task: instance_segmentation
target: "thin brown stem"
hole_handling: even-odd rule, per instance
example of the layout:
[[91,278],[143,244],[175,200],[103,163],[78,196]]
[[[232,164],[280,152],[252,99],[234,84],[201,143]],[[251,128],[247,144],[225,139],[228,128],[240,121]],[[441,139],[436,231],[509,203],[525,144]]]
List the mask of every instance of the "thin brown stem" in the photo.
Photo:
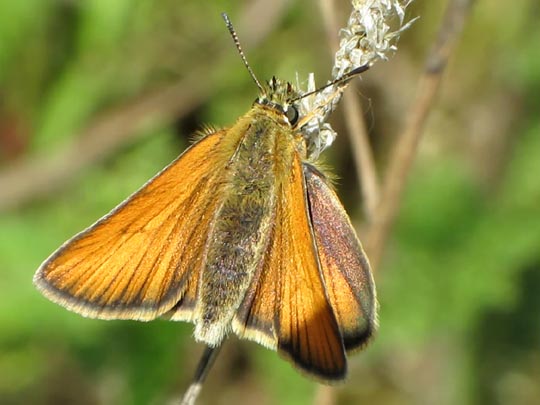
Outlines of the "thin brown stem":
[[199,395],[205,380],[219,353],[222,345],[215,347],[206,346],[202,355],[191,383],[182,398],[180,405],[194,405]]
[[425,68],[417,89],[415,100],[412,105],[403,131],[391,154],[389,166],[385,175],[380,203],[377,208],[373,222],[368,234],[366,248],[373,268],[378,269],[384,248],[399,209],[403,192],[423,131],[428,116],[434,105],[436,95],[441,83],[448,60],[456,45],[474,0],[451,0],[448,5],[436,39],[426,60]]
[[369,223],[373,219],[376,208],[379,201],[379,183],[371,145],[370,145],[367,133],[367,129],[362,110],[357,94],[345,91],[344,96],[344,112],[345,120],[351,144],[355,166],[357,178],[360,184],[364,206],[365,221]]

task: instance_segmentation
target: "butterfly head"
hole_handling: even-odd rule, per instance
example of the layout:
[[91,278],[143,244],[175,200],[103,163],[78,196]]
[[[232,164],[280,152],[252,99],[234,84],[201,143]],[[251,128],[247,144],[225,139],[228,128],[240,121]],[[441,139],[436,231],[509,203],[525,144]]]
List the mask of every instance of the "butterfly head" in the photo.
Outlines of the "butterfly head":
[[299,98],[300,94],[291,83],[282,81],[274,77],[262,87],[261,93],[254,103],[269,107],[276,110],[280,113],[285,115],[289,123],[294,127],[299,118],[298,110],[293,101]]

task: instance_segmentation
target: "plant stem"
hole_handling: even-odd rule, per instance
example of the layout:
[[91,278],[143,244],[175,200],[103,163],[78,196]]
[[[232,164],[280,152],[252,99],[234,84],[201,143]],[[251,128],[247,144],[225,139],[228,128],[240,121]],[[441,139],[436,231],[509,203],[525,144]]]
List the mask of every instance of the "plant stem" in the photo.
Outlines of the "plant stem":
[[198,365],[191,384],[185,393],[181,401],[180,405],[194,405],[200,393],[203,384],[220,351],[222,345],[215,347],[206,346]]

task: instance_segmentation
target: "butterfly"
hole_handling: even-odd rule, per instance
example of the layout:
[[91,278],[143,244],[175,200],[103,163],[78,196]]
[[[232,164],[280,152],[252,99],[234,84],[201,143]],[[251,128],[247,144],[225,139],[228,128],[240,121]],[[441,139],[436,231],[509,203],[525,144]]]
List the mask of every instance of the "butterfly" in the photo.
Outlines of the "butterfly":
[[210,347],[218,347],[230,332],[277,351],[302,371],[323,381],[342,380],[347,372],[347,353],[364,346],[377,328],[377,305],[375,287],[369,263],[348,217],[326,175],[308,155],[296,103],[302,97],[292,84],[274,78],[260,87],[260,94],[249,111],[227,129],[206,129],[199,139],[175,160],[109,213],[65,243],[41,265],[34,277],[35,286],[50,300],[86,317],[105,319],[127,319],[147,321],[162,317],[175,321],[194,322],[194,338]]

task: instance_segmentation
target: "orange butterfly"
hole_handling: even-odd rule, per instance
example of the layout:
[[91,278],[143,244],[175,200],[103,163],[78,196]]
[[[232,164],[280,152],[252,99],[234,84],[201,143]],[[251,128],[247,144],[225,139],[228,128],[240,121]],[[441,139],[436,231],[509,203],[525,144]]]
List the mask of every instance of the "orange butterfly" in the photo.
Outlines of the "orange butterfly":
[[347,367],[346,353],[364,345],[376,329],[377,304],[374,284],[368,262],[345,211],[325,177],[307,157],[305,141],[300,131],[296,102],[300,94],[292,87],[273,78],[262,90],[253,107],[230,128],[209,132],[130,197],[94,224],[65,243],[42,264],[34,278],[35,284],[48,299],[84,316],[103,319],[130,319],[149,321],[162,316],[195,323],[195,339],[213,347],[219,346],[230,331],[278,351],[307,373],[325,381],[344,379]]

